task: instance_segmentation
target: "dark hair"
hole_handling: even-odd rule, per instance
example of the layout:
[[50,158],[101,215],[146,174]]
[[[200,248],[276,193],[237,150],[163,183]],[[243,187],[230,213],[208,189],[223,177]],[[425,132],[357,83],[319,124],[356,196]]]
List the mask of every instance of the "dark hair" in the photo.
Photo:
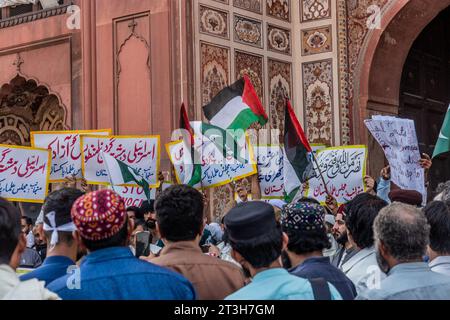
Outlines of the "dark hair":
[[374,242],[373,224],[376,217],[382,208],[386,207],[388,203],[376,196],[365,193],[363,193],[354,198],[350,204],[346,219],[345,218],[347,228],[357,246],[361,249],[367,248],[373,246]]
[[373,199],[374,196],[368,193],[361,193],[351,200],[344,205],[343,216],[346,217],[352,209],[352,208],[357,206],[360,204],[370,200]]
[[127,245],[128,237],[128,217],[126,217],[126,221],[118,233],[113,236],[106,239],[100,240],[90,240],[83,238],[83,243],[86,247],[91,252],[108,248],[117,247],[123,247]]
[[[48,223],[46,215],[51,212],[55,212],[55,217],[57,227],[58,226],[66,224],[72,222],[71,213],[71,209],[73,204],[77,199],[85,194],[83,191],[73,188],[63,188],[53,192],[48,195],[45,200],[42,208],[44,215],[44,222]],[[58,236],[59,242],[63,242],[71,246],[73,239],[72,232],[63,232],[59,231]],[[52,232],[45,232],[46,240],[50,240]]]
[[134,212],[136,220],[137,219],[144,219],[144,214],[143,214],[141,209],[139,207],[133,206],[131,206],[126,209],[127,212],[130,211]]
[[161,237],[165,238],[170,241],[185,241],[194,240],[197,235],[201,235],[201,231],[203,227],[203,197],[201,193],[192,187],[185,185],[176,185],[170,187],[162,192],[155,204],[155,209]]
[[11,203],[4,199],[0,197],[0,264],[9,264],[12,256],[18,244],[21,231],[21,216],[19,211]]
[[444,202],[440,201],[433,201],[426,206],[423,210],[426,217],[431,228],[430,231],[430,246],[432,250],[440,254],[450,255],[450,206]]
[[309,203],[316,204],[320,205],[320,202],[313,198],[305,197],[303,197],[296,201],[298,202]]
[[304,254],[331,248],[331,244],[326,232],[325,228],[321,230],[301,231],[289,229],[282,230],[287,234],[289,238],[288,246],[288,250],[297,254]]
[[27,216],[23,216],[20,218],[25,220],[27,225],[33,225],[33,220],[29,217]]
[[277,227],[270,232],[249,240],[242,240],[234,241],[230,239],[227,229],[225,228],[223,239],[227,243],[247,261],[255,268],[260,268],[267,267],[280,257],[282,252],[283,236],[280,223],[277,223]]
[[153,213],[155,212],[155,200],[153,200],[147,201],[147,200],[143,202],[140,208],[140,211],[142,215],[143,218],[144,214]]

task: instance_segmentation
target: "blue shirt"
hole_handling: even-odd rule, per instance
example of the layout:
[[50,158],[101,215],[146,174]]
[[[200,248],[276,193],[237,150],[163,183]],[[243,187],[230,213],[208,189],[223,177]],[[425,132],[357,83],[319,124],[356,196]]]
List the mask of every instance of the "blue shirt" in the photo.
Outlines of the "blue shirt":
[[331,264],[329,257],[312,257],[307,259],[301,264],[296,267],[291,269],[290,273],[296,276],[308,279],[322,278],[333,285],[341,295],[344,300],[353,300],[356,296],[356,288],[352,282],[342,271]]
[[378,182],[377,187],[377,196],[383,200],[390,204],[391,202],[388,195],[389,195],[391,187],[391,180],[385,180],[385,179],[381,177]]
[[76,263],[69,258],[65,256],[52,256],[46,258],[41,266],[33,271],[20,277],[20,281],[24,281],[32,279],[36,279],[45,282],[46,286],[55,280],[67,274],[69,266],[74,265]]
[[128,247],[114,247],[95,251],[85,257],[78,271],[71,275],[67,275],[54,281],[46,287],[56,293],[64,300],[195,300],[196,296],[193,286],[186,278],[172,271],[134,257],[132,253]]
[[[273,268],[261,272],[255,275],[251,283],[226,298],[225,300],[314,300],[314,295],[309,281],[305,279],[292,275],[286,270],[282,268]],[[333,300],[341,300],[341,297],[334,287],[330,285],[330,289]]]
[[372,290],[368,289],[362,292],[357,296],[356,300],[450,300],[450,277],[431,271],[430,267],[424,262],[417,262],[413,263],[402,263],[392,268],[385,279],[381,281],[378,288]]

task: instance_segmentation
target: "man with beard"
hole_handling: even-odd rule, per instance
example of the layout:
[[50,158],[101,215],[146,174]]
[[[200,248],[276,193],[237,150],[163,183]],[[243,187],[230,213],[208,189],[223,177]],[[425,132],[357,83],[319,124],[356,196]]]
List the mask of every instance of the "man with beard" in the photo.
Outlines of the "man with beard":
[[430,227],[424,214],[416,207],[400,203],[395,203],[381,210],[374,223],[374,233],[377,262],[381,270],[387,274],[386,278],[379,283],[375,289],[369,289],[360,293],[357,299],[363,300],[450,300],[450,277],[431,270],[427,263],[423,262],[423,257],[426,252],[429,241]]
[[335,255],[331,258],[331,262],[335,267],[339,268],[355,254],[359,251],[355,248],[348,238],[347,232],[347,228],[345,223],[345,219],[346,211],[350,204],[340,206],[335,218],[335,223],[332,229],[333,234],[339,247]]
[[354,246],[358,248],[358,252],[341,265],[341,270],[352,280],[356,287],[358,293],[367,288],[371,288],[382,279],[386,276],[379,268],[377,264],[374,244],[373,227],[374,220],[379,213],[381,209],[388,205],[386,202],[376,196],[366,193],[362,193],[354,198],[350,206],[346,220],[347,232],[349,240]]
[[37,279],[46,283],[46,286],[55,280],[67,274],[69,267],[75,264],[79,251],[79,244],[77,238],[73,235],[76,228],[71,217],[71,209],[74,202],[85,193],[81,191],[71,188],[64,188],[50,194],[45,200],[42,210],[43,210],[44,222],[43,228],[48,245],[47,250],[47,256],[43,263],[40,267],[28,274],[21,276],[21,280]]
[[164,245],[158,232],[156,226],[155,200],[152,200],[148,201],[144,201],[141,206],[140,210],[143,215],[145,223],[146,223],[147,227],[151,234],[151,243],[160,247],[163,247]]

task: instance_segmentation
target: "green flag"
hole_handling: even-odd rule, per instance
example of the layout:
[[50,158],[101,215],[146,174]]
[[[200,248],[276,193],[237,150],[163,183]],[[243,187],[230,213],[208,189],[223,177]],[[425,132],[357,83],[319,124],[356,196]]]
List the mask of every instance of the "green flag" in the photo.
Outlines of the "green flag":
[[116,159],[108,154],[103,153],[103,157],[108,171],[111,183],[114,186],[118,186],[126,184],[136,184],[142,187],[149,202],[151,199],[150,192],[150,188],[148,182],[133,168],[132,168],[123,162]]
[[442,128],[440,132],[438,140],[437,140],[433,155],[433,158],[443,153],[448,152],[450,151],[450,106],[449,106]]

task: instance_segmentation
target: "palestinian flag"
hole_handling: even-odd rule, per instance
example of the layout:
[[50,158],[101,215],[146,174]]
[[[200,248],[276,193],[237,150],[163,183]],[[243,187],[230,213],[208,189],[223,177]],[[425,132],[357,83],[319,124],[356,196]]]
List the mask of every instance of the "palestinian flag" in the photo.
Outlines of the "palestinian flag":
[[443,153],[449,152],[450,150],[450,105],[447,112],[447,113],[445,117],[443,125],[439,135],[439,137],[434,150],[433,157],[434,158]]
[[285,122],[284,145],[284,177],[285,199],[288,203],[294,199],[302,184],[312,177],[314,173],[313,165],[311,156],[312,150],[301,126],[289,101],[287,101],[285,111]]
[[189,153],[184,164],[184,168],[185,172],[183,184],[194,186],[201,182],[202,169],[201,168],[201,163],[195,163],[195,159],[200,159],[196,152],[197,152],[194,147],[194,132],[190,124],[188,117],[187,111],[183,102],[180,111],[180,128],[186,130],[189,134],[188,141],[183,140],[184,146],[184,150],[189,150]]
[[110,179],[111,184],[114,186],[119,186],[129,184],[135,184],[143,188],[146,196],[149,201],[151,200],[150,192],[150,188],[148,183],[143,177],[139,175],[137,171],[129,166],[123,162],[109,155],[110,154],[103,153],[103,157]]
[[212,143],[218,150],[224,158],[230,161],[234,160],[234,159],[241,163],[247,164],[246,155],[241,154],[241,151],[245,151],[244,145],[245,141],[245,136],[241,137],[239,141],[237,137],[228,133],[227,130],[225,130],[216,126],[198,121],[194,121],[190,123],[196,136],[203,141],[201,143],[202,147],[202,151],[205,146]]
[[232,85],[223,89],[209,104],[203,107],[204,114],[212,125],[225,129],[236,130],[241,129],[245,131],[253,124],[257,122],[263,127],[267,122],[268,117],[249,78],[245,76]]

